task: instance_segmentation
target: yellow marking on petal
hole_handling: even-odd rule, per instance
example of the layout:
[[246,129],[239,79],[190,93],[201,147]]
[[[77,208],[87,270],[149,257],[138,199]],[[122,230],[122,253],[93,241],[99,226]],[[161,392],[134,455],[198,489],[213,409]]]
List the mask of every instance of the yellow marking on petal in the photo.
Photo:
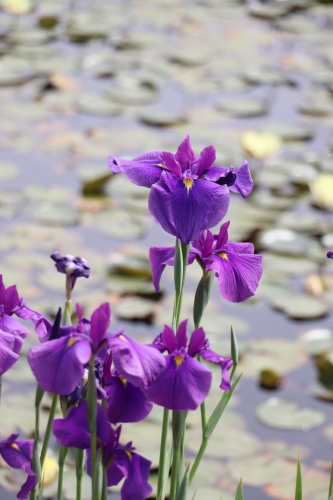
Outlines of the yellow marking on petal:
[[229,258],[227,254],[228,253],[222,252],[217,255],[219,256],[223,259],[227,261],[229,261]]
[[126,338],[122,335],[118,335],[120,336],[118,338],[126,342],[128,342]]
[[132,459],[132,455],[131,451],[130,451],[126,449],[124,450],[127,455],[128,456],[131,461]]
[[126,388],[127,382],[127,380],[121,376],[118,376],[118,377],[124,385]]
[[167,169],[167,167],[165,165],[161,164],[157,164],[158,167],[165,169]]
[[176,364],[177,370],[181,364],[182,364],[184,360],[183,356],[179,355],[175,356],[174,359]]
[[14,449],[18,451],[20,451],[20,450],[17,444],[13,443],[10,445],[13,449]]
[[67,346],[68,349],[70,347],[78,341],[78,339],[72,338],[71,337],[68,341]]
[[188,193],[193,184],[193,179],[187,178],[186,177],[183,181],[184,185],[186,186]]

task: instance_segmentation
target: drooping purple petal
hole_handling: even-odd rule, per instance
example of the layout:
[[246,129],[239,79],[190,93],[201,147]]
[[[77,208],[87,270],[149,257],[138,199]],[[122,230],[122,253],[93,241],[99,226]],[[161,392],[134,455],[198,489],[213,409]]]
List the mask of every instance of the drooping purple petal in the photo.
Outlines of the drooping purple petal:
[[233,363],[232,359],[223,357],[211,350],[209,346],[209,341],[207,346],[205,346],[202,350],[198,351],[198,354],[207,361],[218,364],[220,365],[222,372],[222,378],[220,388],[224,390],[231,390],[231,384],[229,375],[228,371],[232,368]]
[[91,354],[91,348],[90,341],[86,338],[82,336],[71,336],[49,341],[34,347],[29,351],[28,358],[30,366],[39,385],[46,391],[61,395],[67,395],[72,393],[81,381],[84,373],[84,365],[90,360]]
[[161,164],[160,151],[152,151],[131,160],[116,158],[111,155],[108,159],[108,164],[113,173],[117,174],[121,172],[132,182],[137,185],[147,187],[151,187],[154,183],[158,181],[163,170],[159,165]]
[[157,350],[152,347],[140,344],[123,334],[118,335],[108,339],[108,344],[111,349],[113,358],[114,365],[118,373],[131,383],[142,388],[147,387],[152,384],[164,368],[165,364],[165,357]]
[[55,266],[58,272],[68,275],[72,276],[73,278],[77,278],[82,277],[89,278],[90,274],[90,266],[87,260],[79,256],[74,256],[69,254],[62,256],[59,251],[55,251],[50,256],[52,260],[56,262]]
[[167,172],[163,172],[159,181],[152,186],[148,202],[150,210],[155,219],[162,227],[167,232],[179,238],[182,242],[187,244],[199,238],[202,231],[216,225],[224,216],[228,210],[229,202],[229,192],[227,186],[222,186],[199,179],[193,182],[192,187],[188,190],[184,182]]
[[99,308],[94,311],[91,317],[91,335],[93,352],[97,351],[101,343],[105,337],[107,330],[110,324],[110,320],[111,312],[110,305],[107,301],[106,303],[102,304]]
[[21,302],[23,302],[23,306],[15,310],[15,314],[20,318],[24,320],[29,320],[33,322],[36,326],[37,323],[43,316],[39,313],[27,307],[24,301]]
[[175,250],[175,246],[171,247],[151,247],[149,251],[149,258],[152,271],[152,280],[156,291],[159,291],[159,285],[161,276],[166,266],[171,258],[174,259]]
[[16,362],[19,358],[19,354],[23,343],[21,337],[0,330],[0,376],[7,372]]
[[172,410],[181,411],[195,410],[204,400],[208,394],[211,385],[212,375],[209,369],[192,357],[188,356],[177,366],[177,361],[173,355],[168,355],[166,358],[166,365],[165,369],[152,385],[145,391],[146,396],[154,403]]
[[244,198],[248,196],[251,192],[253,188],[254,184],[247,161],[245,160],[242,165],[239,169],[235,169],[236,176],[236,180],[234,184],[229,188],[231,191],[239,193]]
[[196,160],[196,157],[191,146],[190,141],[189,135],[187,135],[187,136],[184,140],[179,146],[175,155],[175,158],[181,166],[182,172],[184,172],[189,169],[190,169]]
[[220,228],[219,234],[218,234],[216,242],[215,251],[219,251],[228,241],[228,230],[230,223],[230,221],[223,223]]
[[244,253],[240,254],[236,254],[229,252],[222,257],[218,255],[212,255],[210,263],[206,265],[206,270],[215,271],[218,278],[219,285],[222,296],[227,300],[231,302],[242,302],[254,295],[259,283],[262,273],[262,256]]
[[188,355],[192,357],[194,357],[197,353],[203,349],[205,344],[205,340],[206,340],[204,331],[202,327],[197,328],[199,329],[194,330],[194,331],[191,336],[188,348]]
[[117,450],[115,453],[115,460],[118,466],[124,473],[126,479],[121,490],[121,500],[145,500],[149,497],[153,490],[148,482],[150,471],[151,462],[138,454],[126,449],[122,450]]
[[108,419],[112,424],[141,421],[147,417],[153,408],[153,404],[149,402],[141,389],[121,378],[117,376],[113,376],[106,382],[105,389],[107,397],[107,408],[106,412]]
[[213,165],[215,161],[216,157],[216,152],[215,148],[211,145],[206,147],[201,151],[196,167],[196,171],[195,173],[199,176],[200,176],[210,169]]
[[29,330],[13,317],[6,314],[3,314],[0,318],[0,329],[9,333],[20,336],[23,339],[27,337],[29,333]]
[[19,304],[20,300],[17,290],[16,285],[12,285],[6,289],[5,296],[4,308],[4,312],[9,315],[10,314],[14,311],[18,304]]
[[[52,426],[53,432],[57,440],[62,446],[71,447],[75,447],[81,449],[86,449],[90,448],[90,431],[87,410],[87,401],[83,400],[77,407],[73,407],[65,418],[61,419],[54,419]],[[109,435],[109,425],[103,407],[97,402],[96,417],[96,421],[97,437],[100,442],[106,445]]]

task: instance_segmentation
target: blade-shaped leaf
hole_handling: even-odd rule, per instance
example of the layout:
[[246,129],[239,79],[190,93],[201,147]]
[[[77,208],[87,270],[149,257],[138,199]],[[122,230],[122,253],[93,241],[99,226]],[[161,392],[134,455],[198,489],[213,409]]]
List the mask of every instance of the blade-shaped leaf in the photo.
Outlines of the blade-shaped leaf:
[[188,464],[182,481],[180,487],[177,497],[177,500],[186,500],[187,496],[188,489],[189,483],[189,474],[190,464]]
[[332,461],[331,472],[330,476],[330,480],[328,496],[328,500],[333,500],[333,459]]
[[302,477],[301,468],[300,459],[298,456],[297,470],[296,483],[295,496],[295,500],[302,500]]
[[242,479],[240,479],[236,492],[235,500],[244,500],[243,490],[242,485]]

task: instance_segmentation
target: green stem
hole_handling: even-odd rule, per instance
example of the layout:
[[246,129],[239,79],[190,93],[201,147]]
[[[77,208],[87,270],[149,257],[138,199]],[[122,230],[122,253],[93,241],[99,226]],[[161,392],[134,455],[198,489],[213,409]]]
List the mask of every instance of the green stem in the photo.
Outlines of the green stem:
[[103,474],[102,491],[102,495],[101,499],[103,500],[107,500],[107,473],[105,467],[102,468]]
[[96,418],[96,413],[97,397],[95,377],[94,366],[94,355],[90,361],[89,365],[88,384],[87,401],[88,421],[89,419],[91,450],[91,466],[92,488],[92,500],[98,500],[99,497],[98,492],[98,488],[99,486],[96,480],[97,476],[97,456],[96,452],[97,446]]
[[186,412],[173,411],[172,416],[172,420],[173,442],[174,450],[173,457],[171,478],[170,495],[170,500],[176,500],[178,493],[180,485],[181,479],[180,474],[182,467],[181,461],[182,455],[182,445],[184,437],[186,414]]
[[157,499],[158,500],[162,500],[162,494],[163,484],[166,473],[166,460],[167,442],[169,422],[169,415],[170,411],[168,409],[164,408],[163,416],[162,429],[160,449],[159,463],[158,474]]
[[81,500],[82,492],[82,482],[83,472],[84,454],[84,450],[78,449],[75,450],[76,458],[76,500]]
[[52,424],[55,414],[57,406],[58,400],[58,395],[54,393],[49,416],[49,417],[46,429],[42,448],[40,460],[41,467],[41,471],[43,471],[43,467],[46,455],[49,442],[52,428]]
[[60,445],[59,452],[59,458],[58,462],[59,464],[58,483],[57,500],[62,500],[63,484],[63,477],[65,461],[67,455],[68,449],[67,447],[61,446]]
[[62,324],[65,325],[69,326],[73,323],[71,322],[72,308],[72,301],[70,300],[66,300],[65,303],[63,315],[62,320]]
[[189,479],[189,483],[190,485],[196,473],[206,449],[208,444],[209,438],[207,438],[203,436],[200,448],[192,466],[190,473]]

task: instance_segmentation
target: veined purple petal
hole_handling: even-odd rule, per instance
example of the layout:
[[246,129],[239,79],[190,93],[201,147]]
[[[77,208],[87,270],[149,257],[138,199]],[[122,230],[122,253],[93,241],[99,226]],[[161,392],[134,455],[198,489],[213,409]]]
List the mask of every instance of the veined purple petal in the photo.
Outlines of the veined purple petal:
[[237,253],[242,253],[253,254],[254,252],[254,245],[251,243],[246,243],[230,242],[225,245],[225,251],[239,254]]
[[10,467],[17,469],[22,469],[28,476],[26,481],[22,486],[17,496],[20,499],[27,499],[30,491],[35,487],[37,480],[36,475],[32,469],[31,465],[33,449],[33,440],[19,441],[14,441],[18,435],[11,435],[8,440],[0,442],[0,454]]
[[112,376],[107,382],[105,386],[106,396],[107,394],[107,408],[106,412],[108,419],[112,424],[141,421],[147,417],[153,408],[153,404],[149,402],[141,389],[126,381],[126,380],[116,376]]
[[223,357],[213,351],[208,347],[206,347],[198,352],[201,357],[210,362],[215,363],[220,365],[222,372],[222,378],[220,388],[224,390],[231,390],[231,384],[229,375],[228,371],[232,368],[233,363],[232,359]]
[[176,176],[180,178],[182,177],[182,172],[180,164],[176,161],[175,157],[172,153],[164,151],[161,154],[161,160],[165,166],[167,170],[171,172]]
[[27,337],[29,333],[29,330],[13,317],[6,314],[3,314],[0,318],[0,330],[2,330],[12,334],[20,336],[23,339]]
[[81,381],[84,373],[84,365],[90,360],[91,354],[91,347],[90,342],[87,338],[80,336],[68,336],[41,344],[30,349],[28,359],[30,366],[39,385],[46,391],[61,395],[67,395],[72,393]]
[[209,369],[192,357],[188,356],[178,366],[175,360],[175,356],[169,355],[166,358],[166,366],[163,372],[149,388],[145,390],[146,397],[154,403],[171,410],[182,411],[195,410],[204,400],[208,394],[211,385],[212,375]]
[[177,347],[177,349],[186,348],[187,344],[187,339],[186,332],[187,324],[188,320],[183,320],[179,325],[176,335]]
[[198,176],[202,175],[212,167],[216,159],[216,152],[215,148],[211,145],[206,147],[201,151],[196,167],[195,172]]
[[191,146],[190,141],[189,135],[187,135],[187,136],[184,140],[179,146],[175,155],[175,158],[181,166],[182,172],[184,172],[189,169],[191,169],[192,166],[196,160],[196,157]]
[[[65,418],[61,419],[55,419],[52,424],[53,432],[57,440],[62,446],[71,447],[75,447],[81,449],[86,449],[90,448],[90,431],[87,410],[87,403],[84,399],[77,407],[73,407]],[[97,403],[96,416],[97,439],[106,446],[109,435],[109,425],[103,407]]]
[[138,454],[126,449],[122,450],[117,450],[115,453],[115,460],[118,466],[124,473],[126,479],[121,490],[121,500],[145,500],[149,497],[153,490],[148,482],[150,471],[151,462]]
[[105,337],[105,335],[110,324],[110,319],[111,311],[110,306],[108,302],[102,304],[99,308],[94,311],[91,317],[91,336],[93,347],[93,352],[97,351],[101,343]]
[[164,327],[163,331],[160,336],[162,344],[164,345],[169,352],[170,353],[172,353],[177,347],[176,337],[174,332],[168,325],[164,325]]
[[183,181],[168,173],[164,172],[158,182],[152,186],[151,192],[149,198],[149,209],[155,219],[162,227],[167,232],[179,238],[182,242],[187,244],[191,241],[199,238],[202,231],[216,225],[223,218],[227,211],[229,204],[229,192],[227,186],[220,186],[214,183],[199,179],[194,181],[192,187],[188,190]]
[[202,327],[197,328],[199,329],[194,330],[194,331],[191,336],[188,348],[188,355],[192,357],[193,357],[200,351],[204,348],[205,342],[205,333]]
[[136,342],[123,334],[107,339],[112,352],[114,365],[118,373],[128,381],[142,388],[150,386],[165,367],[165,357],[157,350],[152,347],[143,345]]
[[246,300],[250,297],[254,295],[259,283],[262,273],[262,256],[260,255],[241,253],[243,254],[236,254],[231,252],[226,254],[222,257],[214,254],[206,266],[206,270],[214,271],[217,275],[220,289],[222,296],[227,300],[231,302],[241,302]]
[[236,180],[234,184],[229,188],[231,191],[239,193],[244,198],[248,196],[251,192],[253,188],[254,184],[247,161],[245,160],[242,165],[239,169],[235,169],[236,176]]
[[174,245],[171,247],[151,247],[149,251],[149,258],[152,271],[152,280],[156,291],[159,291],[159,285],[161,276],[164,270],[166,265],[173,265],[173,260],[171,264],[167,264],[171,258],[174,259],[175,249]]
[[17,305],[19,304],[20,300],[17,290],[16,285],[12,285],[6,289],[5,296],[4,308],[4,312],[9,315],[10,314],[14,311]]
[[0,330],[0,376],[7,372],[16,362],[19,358],[19,354],[24,340],[20,337],[10,333]]
[[117,174],[121,172],[132,182],[140,186],[151,187],[154,183],[158,181],[163,170],[162,168],[158,166],[161,162],[160,156],[161,152],[159,151],[151,151],[132,160],[117,158],[110,156],[108,159],[108,164],[114,174]]
[[212,233],[208,230],[204,231],[203,231],[198,239],[192,242],[191,246],[191,250],[194,252],[202,259],[211,254],[213,250],[214,237]]
[[36,326],[37,323],[43,316],[39,313],[31,309],[25,305],[24,306],[16,310],[15,309],[15,314],[20,318],[24,320],[29,320],[33,322]]
[[223,247],[228,241],[228,230],[230,223],[230,221],[228,221],[221,225],[220,229],[216,242],[215,251],[217,251]]

